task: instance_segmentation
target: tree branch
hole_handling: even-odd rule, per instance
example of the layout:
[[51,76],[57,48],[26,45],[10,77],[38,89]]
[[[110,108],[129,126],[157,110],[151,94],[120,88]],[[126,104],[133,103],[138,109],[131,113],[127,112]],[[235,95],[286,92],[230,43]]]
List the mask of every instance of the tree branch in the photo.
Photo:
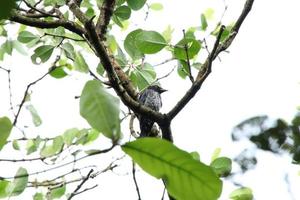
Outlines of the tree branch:
[[78,194],[77,192],[80,190],[83,185],[90,177],[94,170],[92,168],[87,175],[82,181],[70,195],[68,198],[68,200],[72,199],[76,194]]
[[106,40],[105,35],[107,31],[107,28],[109,24],[111,18],[113,14],[113,12],[115,5],[116,1],[114,0],[104,0],[104,1],[100,9],[100,15],[97,22],[96,27],[96,31],[99,36],[101,40]]
[[223,26],[222,25],[216,40],[212,51],[209,55],[202,67],[199,71],[196,80],[189,90],[186,93],[176,105],[167,113],[167,117],[171,120],[177,115],[194,96],[199,90],[201,87],[203,83],[211,72],[212,63],[214,59],[218,56],[219,53],[225,50],[230,46],[238,31],[240,27],[247,15],[250,11],[252,7],[254,0],[247,0],[245,4],[244,8],[241,14],[232,30],[233,31],[229,37],[223,42],[225,43],[220,44],[220,39],[225,27]]
[[63,27],[72,32],[77,34],[82,37],[85,35],[85,30],[77,24],[76,23],[60,19],[59,20],[49,21],[42,19],[31,18],[21,14],[14,12],[12,16],[11,15],[10,20],[18,23],[34,27],[41,28],[54,28]]

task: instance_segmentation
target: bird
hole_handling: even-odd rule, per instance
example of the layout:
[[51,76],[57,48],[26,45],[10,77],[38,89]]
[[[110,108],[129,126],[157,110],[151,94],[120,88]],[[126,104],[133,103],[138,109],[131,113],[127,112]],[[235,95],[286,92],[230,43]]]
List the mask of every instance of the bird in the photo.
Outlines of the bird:
[[[146,106],[151,109],[155,111],[159,111],[162,106],[161,93],[168,91],[157,85],[150,85],[140,93],[138,100],[142,105]],[[138,118],[139,118],[140,130],[140,137],[150,137],[151,135],[151,131],[154,124],[154,121],[150,119],[145,116],[141,115],[139,115]]]

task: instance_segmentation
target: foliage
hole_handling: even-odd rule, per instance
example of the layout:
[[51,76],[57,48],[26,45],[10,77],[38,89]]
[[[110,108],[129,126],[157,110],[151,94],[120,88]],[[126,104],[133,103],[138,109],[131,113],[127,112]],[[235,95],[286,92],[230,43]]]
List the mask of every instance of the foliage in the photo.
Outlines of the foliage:
[[[214,9],[210,7],[200,15],[199,24],[187,28],[182,37],[173,43],[172,34],[174,30],[170,25],[163,32],[133,27],[131,23],[136,12],[146,12],[146,20],[150,12],[163,10],[163,4],[156,2],[149,3],[145,0],[126,0],[108,1],[72,0],[68,1],[60,0],[26,0],[18,2],[12,1],[0,9],[0,20],[3,19],[0,28],[1,43],[0,54],[0,62],[15,55],[16,51],[31,58],[32,63],[41,67],[48,66],[44,74],[27,85],[23,98],[19,104],[13,105],[11,90],[10,69],[1,66],[1,71],[6,71],[8,76],[10,108],[12,114],[0,118],[0,150],[8,152],[10,143],[12,149],[21,154],[26,152],[26,158],[18,159],[1,159],[6,162],[15,162],[40,161],[45,164],[54,166],[51,168],[29,173],[25,167],[21,166],[14,177],[0,177],[0,198],[21,195],[27,187],[44,188],[33,195],[34,200],[62,198],[64,196],[70,199],[74,196],[88,190],[81,188],[86,181],[116,167],[113,160],[103,171],[93,172],[93,169],[84,177],[85,169],[93,167],[74,168],[77,162],[88,157],[106,153],[119,146],[147,173],[164,181],[168,193],[171,198],[209,200],[217,199],[221,195],[222,189],[221,177],[226,177],[231,173],[232,163],[228,157],[219,157],[220,151],[215,152],[209,165],[202,163],[198,152],[189,153],[176,147],[172,142],[170,125],[172,120],[198,91],[211,70],[212,62],[219,53],[227,49],[233,40],[232,33],[237,34],[240,25],[232,24],[224,26],[213,17]],[[43,81],[45,77],[51,77],[53,81],[65,80],[75,74],[86,80],[79,98],[80,115],[87,121],[87,128],[69,128],[63,132],[52,137],[46,137],[41,133],[27,135],[18,125],[25,107],[31,116],[34,130],[39,131],[44,122],[30,95],[33,86]],[[152,64],[150,55],[159,57],[160,53],[167,53],[171,58],[161,63],[176,61],[178,77],[185,79],[189,77],[193,87],[183,99],[177,101],[182,104],[165,114],[150,110],[137,102],[137,94],[148,86],[168,77],[174,70],[158,79],[156,69],[157,65]],[[138,138],[132,142],[126,136],[124,140],[121,130],[128,116],[132,117],[144,115],[154,120],[162,131],[163,138]],[[41,181],[32,176],[67,166],[73,164],[73,168],[55,177],[47,178]],[[87,147],[98,139],[102,133],[108,139],[103,142],[111,146],[101,150]],[[230,197],[234,199],[245,199],[253,194],[245,189],[234,192]],[[127,34],[124,41],[112,34],[114,29],[118,27]],[[216,42],[211,51],[202,43],[207,40]],[[249,0],[248,8],[238,21],[243,21],[251,7],[253,0]],[[9,26],[13,26],[18,30],[16,36],[8,34]],[[73,191],[69,191],[68,184],[80,182]],[[11,133],[20,129],[24,137],[19,138]],[[129,128],[133,136],[134,128],[130,123]],[[191,72],[199,73],[195,80]],[[98,59],[96,63],[92,63],[90,58]],[[79,170],[79,178],[75,177]],[[214,19],[217,23],[212,23]]]
[[[215,174],[211,167],[207,166],[199,161],[195,160],[190,154],[178,148],[171,143],[166,141],[154,138],[146,138],[144,139],[140,139],[133,142],[127,143],[122,147],[124,151],[132,157],[134,161],[138,163],[145,171],[157,178],[163,178],[166,184],[167,189],[171,195],[178,199],[200,199],[206,200],[217,199],[221,193],[222,183]],[[194,188],[202,188],[199,190]]]

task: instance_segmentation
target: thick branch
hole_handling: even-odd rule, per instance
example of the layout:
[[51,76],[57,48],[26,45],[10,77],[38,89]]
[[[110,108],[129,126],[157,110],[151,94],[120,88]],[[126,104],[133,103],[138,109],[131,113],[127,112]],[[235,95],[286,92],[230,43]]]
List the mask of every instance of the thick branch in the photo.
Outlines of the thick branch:
[[116,1],[114,0],[105,0],[102,5],[100,9],[100,15],[97,22],[96,27],[97,34],[99,35],[101,40],[105,40],[105,33],[106,35],[108,25],[113,14],[113,12],[115,5]]
[[82,36],[85,34],[85,30],[77,24],[73,22],[67,21],[60,19],[59,20],[47,21],[43,19],[39,19],[27,17],[16,12],[10,17],[10,20],[18,23],[34,27],[41,28],[52,28],[63,27],[70,31]]
[[233,31],[231,35],[223,42],[225,43],[220,44],[220,40],[222,33],[224,30],[224,26],[222,26],[215,42],[214,47],[212,51],[199,71],[195,82],[182,98],[167,115],[170,120],[172,120],[185,106],[194,96],[199,90],[206,79],[210,73],[213,60],[217,57],[219,53],[225,50],[230,46],[238,31],[240,27],[247,15],[250,11],[252,7],[254,0],[247,0],[245,4],[244,8],[241,14],[232,30]]
[[110,77],[114,77],[113,73],[117,75],[116,79],[119,79],[118,84],[120,83],[124,88],[129,95],[129,96],[135,100],[137,99],[138,94],[127,75],[124,72],[114,58],[109,52],[105,45],[101,40],[96,27],[95,26],[93,22],[93,17],[92,19],[88,19],[73,0],[69,0],[68,5],[73,14],[83,23],[86,29],[89,33],[87,34],[87,38],[88,38],[91,45],[96,49],[96,53],[99,58],[100,58],[103,65],[109,76]]
[[129,95],[122,85],[122,81],[117,75],[115,71],[115,69],[113,65],[116,63],[112,57],[110,57],[105,48],[104,44],[100,40],[100,39],[95,30],[95,26],[91,19],[85,26],[86,30],[87,30],[90,41],[94,46],[95,49],[101,60],[101,62],[107,73],[111,86],[115,91],[117,94],[121,99],[123,103],[135,112],[139,114],[141,114],[150,118],[157,122],[163,123],[165,120],[165,116],[158,112],[156,112],[151,109],[147,107],[142,105]]

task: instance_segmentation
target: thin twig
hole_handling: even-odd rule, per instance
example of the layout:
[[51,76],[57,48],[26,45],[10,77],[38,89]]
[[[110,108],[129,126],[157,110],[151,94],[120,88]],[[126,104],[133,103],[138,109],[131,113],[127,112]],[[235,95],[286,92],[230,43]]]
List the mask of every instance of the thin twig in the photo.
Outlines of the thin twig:
[[[6,180],[10,179],[26,177],[36,175],[47,172],[51,171],[64,167],[73,163],[73,159],[72,161],[67,162],[63,164],[57,166],[44,170],[42,170],[27,174],[27,175],[14,176],[6,177],[0,177],[0,180]],[[106,153],[113,149],[116,145],[117,144],[113,144],[112,146],[108,148],[103,150],[99,150],[87,155],[81,157],[77,159],[76,158],[76,163],[77,162],[86,158],[89,157],[101,154]]]
[[165,192],[166,192],[166,188],[164,186],[164,188],[161,200],[164,200]]
[[136,174],[135,162],[133,160],[132,162],[132,174],[134,182],[136,189],[137,194],[138,196],[138,200],[141,200],[141,198],[138,183],[137,185]]
[[69,39],[75,41],[81,42],[85,42],[87,40],[82,39],[78,39],[66,36],[53,34],[48,33],[44,33],[44,36],[48,36],[57,37],[65,39]]
[[91,174],[92,174],[94,170],[92,168],[87,175],[88,176],[84,177],[82,181],[70,195],[68,198],[68,200],[71,200],[74,196],[78,194],[77,192],[79,191],[85,182],[89,179]]
[[28,94],[28,92],[31,86],[35,85],[37,83],[43,79],[54,70],[57,68],[54,67],[52,68],[46,73],[36,80],[27,85],[26,89],[24,93],[23,98],[19,106],[19,108],[15,117],[13,124],[13,126],[16,126],[17,121],[21,110],[23,106],[26,101],[26,98]]
[[0,70],[1,69],[7,72],[8,78],[8,83],[9,95],[9,99],[10,109],[12,112],[15,118],[16,114],[14,111],[12,99],[12,95],[11,80],[11,70],[9,69],[4,68],[0,66]]
[[171,58],[167,59],[157,64],[154,64],[153,67],[155,67],[165,64],[174,60],[176,59],[174,58]]
[[59,18],[59,16],[51,14],[53,13],[50,13],[54,11],[55,10],[47,12],[43,10],[39,9],[34,6],[33,6],[25,0],[22,1],[27,5],[25,6],[27,6],[33,10],[46,16],[57,18]]
[[193,79],[191,68],[189,55],[188,50],[188,44],[186,42],[186,34],[184,28],[183,31],[183,36],[185,41],[184,48],[186,56],[186,62],[188,67],[189,73],[188,71],[189,78],[192,83],[194,82],[194,77]]
[[162,79],[166,78],[170,75],[171,75],[174,70],[175,70],[176,66],[174,66],[171,71],[164,75],[156,79],[152,84],[161,80]]

